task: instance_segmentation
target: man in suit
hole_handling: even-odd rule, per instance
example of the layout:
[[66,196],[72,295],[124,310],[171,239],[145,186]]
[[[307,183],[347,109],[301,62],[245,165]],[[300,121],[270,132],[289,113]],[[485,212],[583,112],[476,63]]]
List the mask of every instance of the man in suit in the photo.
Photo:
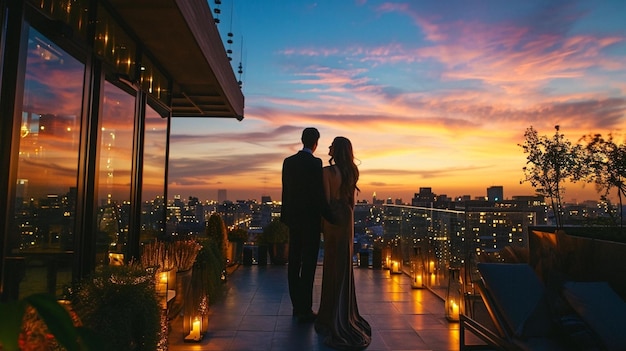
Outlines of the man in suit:
[[282,176],[282,196],[281,221],[289,227],[288,285],[293,308],[293,314],[301,324],[315,321],[316,315],[312,310],[312,295],[320,241],[321,221],[322,213],[327,213],[328,206],[324,198],[322,179],[322,160],[312,155],[317,147],[320,134],[316,128],[304,128],[301,139],[304,148],[283,161]]

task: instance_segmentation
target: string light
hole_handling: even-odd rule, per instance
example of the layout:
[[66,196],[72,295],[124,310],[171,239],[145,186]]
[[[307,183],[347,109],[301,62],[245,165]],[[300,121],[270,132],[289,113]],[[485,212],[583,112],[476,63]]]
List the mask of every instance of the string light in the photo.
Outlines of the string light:
[[221,12],[219,5],[221,5],[221,0],[215,0],[214,2],[216,6],[213,10],[214,14],[215,14],[214,21],[217,24],[221,23],[220,22],[219,15]]

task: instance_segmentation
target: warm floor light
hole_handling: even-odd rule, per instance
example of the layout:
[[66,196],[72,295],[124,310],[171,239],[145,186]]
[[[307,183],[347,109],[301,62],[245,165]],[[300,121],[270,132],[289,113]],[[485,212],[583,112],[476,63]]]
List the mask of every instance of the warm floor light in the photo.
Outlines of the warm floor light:
[[448,320],[452,322],[456,322],[460,320],[461,307],[462,303],[461,302],[463,298],[462,292],[462,288],[459,274],[461,269],[449,267],[448,285],[446,294],[445,307],[445,315]]
[[194,316],[192,321],[191,324],[191,329],[189,333],[190,334],[185,337],[185,341],[199,341],[201,338],[201,320],[198,316]]
[[396,260],[392,260],[394,261],[391,261],[390,273],[395,274],[399,274],[401,273],[400,262]]
[[109,253],[109,265],[116,266],[120,266],[124,265],[124,254],[122,253]]

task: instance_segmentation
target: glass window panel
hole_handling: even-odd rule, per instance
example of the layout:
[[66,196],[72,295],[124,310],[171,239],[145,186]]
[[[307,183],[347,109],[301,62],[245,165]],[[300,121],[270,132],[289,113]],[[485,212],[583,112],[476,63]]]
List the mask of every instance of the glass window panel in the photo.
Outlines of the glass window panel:
[[163,118],[153,109],[150,106],[146,106],[144,148],[143,164],[142,207],[140,239],[142,243],[152,241],[155,239],[163,239],[165,231],[164,217],[165,215],[165,173],[167,141],[167,118]]
[[118,258],[123,261],[121,254],[127,254],[127,244],[130,214],[130,189],[132,162],[135,97],[131,95],[109,82],[105,82],[103,104],[101,119],[101,127],[98,138],[99,151],[97,197],[98,212],[96,217],[97,239],[97,264],[116,264]]
[[78,165],[81,105],[82,100],[84,65],[61,49],[35,29],[29,27],[25,77],[21,121],[14,220],[9,236],[7,265],[14,273],[9,284],[14,293],[20,297],[39,292],[60,294],[63,288],[71,282]]

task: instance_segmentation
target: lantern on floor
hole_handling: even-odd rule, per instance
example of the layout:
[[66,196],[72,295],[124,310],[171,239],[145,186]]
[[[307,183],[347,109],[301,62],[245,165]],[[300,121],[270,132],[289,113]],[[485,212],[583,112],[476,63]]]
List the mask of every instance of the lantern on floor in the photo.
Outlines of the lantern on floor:
[[414,247],[414,254],[411,260],[411,268],[410,272],[411,278],[411,288],[424,288],[425,272],[424,262],[422,256],[420,247]]
[[387,246],[383,248],[384,266],[383,268],[386,269],[390,269],[391,267],[391,258],[392,260],[391,253],[391,248],[388,246]]
[[108,254],[109,260],[109,265],[112,266],[123,266],[124,264],[124,254],[122,253],[115,253],[111,252]]
[[398,260],[391,260],[390,266],[389,268],[390,274],[401,274],[402,272],[402,261]]
[[155,289],[159,298],[164,306],[167,306],[167,302],[172,298],[175,293],[174,289],[176,278],[176,271],[172,269],[167,271],[157,271],[155,278]]
[[184,342],[197,342],[201,341],[203,335],[201,334],[203,318],[199,315],[185,316],[184,331],[185,335]]
[[462,300],[463,296],[462,291],[462,285],[460,279],[460,269],[451,267],[449,269],[448,284],[445,303],[445,317],[450,321],[454,322],[459,321],[459,317],[462,312],[461,308],[463,305]]
[[167,271],[161,271],[157,273],[156,280],[156,291],[159,297],[168,295],[167,294],[168,286],[168,281],[169,275]]
[[208,330],[208,316],[209,306],[208,295],[204,295],[197,300],[192,298],[185,302],[183,325],[184,342],[200,342]]

